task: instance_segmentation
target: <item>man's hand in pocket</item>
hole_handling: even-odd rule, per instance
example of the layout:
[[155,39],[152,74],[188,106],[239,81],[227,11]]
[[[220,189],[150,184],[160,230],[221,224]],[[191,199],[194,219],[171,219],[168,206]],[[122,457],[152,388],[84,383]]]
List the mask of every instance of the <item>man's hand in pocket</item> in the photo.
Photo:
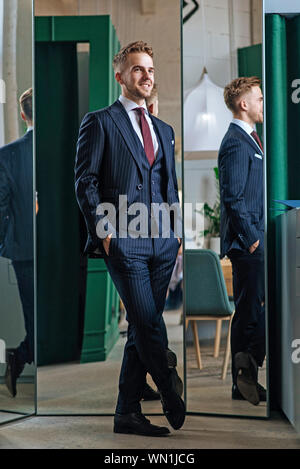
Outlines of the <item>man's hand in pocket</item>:
[[110,234],[104,239],[103,240],[103,246],[107,256],[109,256],[109,248],[112,236],[112,233]]
[[251,247],[250,245],[249,251],[251,255],[255,250],[256,250],[259,245],[259,241],[260,242],[258,239]]

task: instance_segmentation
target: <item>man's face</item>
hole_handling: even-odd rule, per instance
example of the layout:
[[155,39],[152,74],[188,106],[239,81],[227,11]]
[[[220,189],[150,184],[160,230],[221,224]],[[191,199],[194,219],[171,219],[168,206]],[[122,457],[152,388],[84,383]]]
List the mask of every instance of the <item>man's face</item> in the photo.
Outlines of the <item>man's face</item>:
[[140,100],[144,99],[150,96],[154,83],[154,70],[152,57],[145,53],[133,53],[129,54],[125,63],[123,66],[121,71],[116,73],[116,78],[122,87],[123,96],[133,100],[134,98]]
[[243,99],[245,103],[246,107],[245,109],[248,117],[254,124],[263,122],[263,97],[261,89],[259,86],[251,87],[251,90],[245,95]]

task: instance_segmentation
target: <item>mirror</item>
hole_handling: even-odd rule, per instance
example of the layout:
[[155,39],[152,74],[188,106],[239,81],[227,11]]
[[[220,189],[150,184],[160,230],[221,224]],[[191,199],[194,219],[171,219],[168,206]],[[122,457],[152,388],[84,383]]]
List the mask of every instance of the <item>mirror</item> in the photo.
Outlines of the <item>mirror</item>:
[[[262,150],[251,134],[254,123],[262,141],[262,100],[255,118],[251,118],[251,126],[245,131],[243,120],[247,120],[244,108],[236,108],[237,83],[231,85],[227,93],[228,102],[233,101],[234,115],[224,103],[224,88],[236,78],[242,76],[262,78],[262,2],[235,2],[231,0],[206,1],[200,0],[195,2],[183,1],[183,76],[184,98],[184,175],[185,229],[184,264],[186,329],[185,333],[186,361],[187,410],[192,412],[244,416],[266,417],[268,413],[266,397],[267,379],[267,368],[265,356],[264,281],[264,219],[263,214],[265,161]],[[243,168],[236,166],[238,142],[244,150],[242,157],[249,160]],[[251,255],[248,248],[259,239],[260,248]],[[243,209],[240,203],[248,207],[247,223],[243,225]],[[255,91],[259,94],[261,89],[256,82]],[[258,382],[264,389],[257,387],[257,363],[258,367]],[[249,196],[250,186],[256,186]],[[232,123],[233,116],[239,120]],[[192,209],[187,210],[187,204],[191,205]],[[232,363],[237,366],[232,371]]]
[[[267,203],[268,211],[268,265],[269,319],[270,331],[269,335],[270,361],[270,380],[273,391],[272,401],[277,401],[286,416],[298,432],[300,427],[299,396],[300,382],[298,352],[299,322],[299,287],[300,283],[299,270],[299,213],[300,200],[299,185],[299,160],[297,156],[299,141],[299,83],[300,69],[298,49],[300,28],[300,9],[299,2],[291,0],[284,2],[264,0],[265,63],[265,81],[267,118],[265,125],[267,141],[268,165]],[[274,65],[281,63],[279,68]],[[277,201],[287,201],[281,204]]]
[[31,0],[0,0],[0,7],[0,296],[1,300],[0,311],[0,424],[25,416],[34,414],[35,410],[34,321],[34,222],[36,206],[33,171],[33,128],[32,105],[32,21],[33,13]]
[[[176,168],[180,196],[181,188],[181,22],[180,1],[149,2],[139,1],[130,3],[119,0],[100,2],[70,1],[66,2],[35,0],[36,119],[37,123],[37,188],[39,196],[39,216],[37,222],[37,270],[39,279],[37,297],[38,319],[37,343],[38,353],[38,414],[114,414],[117,399],[119,376],[128,325],[124,306],[112,281],[103,258],[96,255],[87,257],[84,251],[87,239],[86,226],[76,200],[74,188],[74,165],[79,128],[83,118],[89,112],[109,106],[120,96],[120,88],[114,77],[112,61],[120,47],[141,38],[153,47],[158,99],[158,117],[174,128]],[[182,266],[180,253],[168,292],[167,306],[163,314],[168,332],[169,348],[176,353],[178,374],[183,378]],[[161,403],[154,392],[155,400],[142,400],[143,413],[162,413]],[[111,187],[106,201],[114,201],[115,193]],[[155,392],[156,387],[148,375],[147,382]],[[111,246],[116,246],[114,239]]]

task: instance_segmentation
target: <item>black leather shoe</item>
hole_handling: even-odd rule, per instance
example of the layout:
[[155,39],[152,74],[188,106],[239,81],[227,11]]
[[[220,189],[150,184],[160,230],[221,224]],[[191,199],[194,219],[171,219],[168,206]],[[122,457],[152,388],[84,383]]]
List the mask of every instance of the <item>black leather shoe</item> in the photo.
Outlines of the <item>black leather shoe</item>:
[[163,427],[152,425],[148,419],[141,413],[137,413],[121,414],[116,413],[114,419],[114,433],[133,434],[147,436],[164,436],[170,433],[169,429],[167,427]]
[[169,367],[175,368],[177,365],[177,358],[176,354],[172,350],[168,349],[166,351],[168,366]]
[[182,397],[183,393],[183,383],[181,379],[177,373],[176,369],[175,369],[177,365],[177,358],[175,353],[169,349],[167,349],[166,353],[167,355],[168,367],[174,369],[173,373],[172,371],[172,376],[173,384],[178,395]]
[[235,362],[235,366],[238,373],[237,376],[237,386],[243,398],[254,405],[258,405],[260,401],[258,387],[257,379],[258,373],[258,367],[254,359],[250,353],[246,352],[239,352],[234,356]]
[[185,404],[176,390],[176,379],[177,373],[175,369],[171,369],[171,385],[168,391],[161,392],[161,399],[163,411],[167,419],[172,427],[176,430],[182,427],[185,419]]
[[[238,389],[236,385],[233,384],[232,389],[232,400],[245,400],[245,399],[242,395]],[[257,385],[258,387],[259,398],[260,402],[266,402],[266,391],[264,387],[258,383]]]
[[160,400],[160,393],[151,388],[151,387],[147,382],[146,384],[143,393],[142,399],[145,401]]
[[16,354],[14,350],[10,350],[12,351],[7,352],[6,361],[7,359],[7,366],[5,374],[5,383],[12,397],[15,397],[17,393],[16,384],[18,378],[22,372],[25,366],[18,363]]

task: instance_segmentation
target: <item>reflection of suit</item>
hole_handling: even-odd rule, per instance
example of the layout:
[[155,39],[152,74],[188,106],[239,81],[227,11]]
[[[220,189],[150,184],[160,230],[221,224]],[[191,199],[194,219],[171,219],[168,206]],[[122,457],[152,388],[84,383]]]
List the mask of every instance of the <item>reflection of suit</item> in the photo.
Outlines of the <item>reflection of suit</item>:
[[16,275],[22,304],[25,322],[26,337],[17,350],[17,356],[20,363],[33,362],[33,320],[34,315],[33,258],[33,155],[33,133],[31,129],[21,138],[0,148],[0,255],[12,260]]
[[221,257],[227,254],[230,249],[248,249],[255,241],[260,240],[260,245],[263,249],[264,241],[264,218],[263,195],[263,166],[262,153],[259,147],[245,131],[237,125],[232,123],[222,142],[219,153],[220,180],[221,200]]
[[19,139],[0,148],[0,255],[7,258],[18,261],[29,260],[33,260],[33,162],[32,164],[33,131],[31,130]]
[[[148,222],[151,222],[150,204],[154,202],[178,203],[178,197],[174,158],[174,134],[172,128],[151,115],[159,146],[154,165],[150,167],[142,145],[131,123],[128,115],[120,101],[116,101],[112,106],[86,115],[81,125],[78,142],[75,172],[77,198],[86,221],[89,235],[86,250],[93,253],[98,247],[104,257],[107,267],[126,308],[128,323],[128,338],[125,348],[120,378],[117,412],[121,413],[140,412],[140,400],[145,386],[145,377],[148,370],[160,391],[169,388],[170,373],[166,358],[167,339],[162,315],[167,289],[175,262],[179,244],[175,236],[168,239],[147,237],[134,239],[120,237],[119,226],[120,215],[117,209],[116,220],[116,236],[111,239],[109,255],[105,254],[102,244],[96,233],[96,226],[100,218],[96,214],[97,205],[102,202],[109,202],[118,205],[118,195],[127,195],[129,205],[138,202],[143,202],[148,209]],[[133,218],[128,216],[128,225]]]
[[[263,156],[262,151],[248,133],[238,125],[232,122],[221,144],[218,162],[219,170],[221,205],[221,257],[228,255],[231,260],[233,268],[233,285],[236,310],[232,326],[232,357],[239,351],[249,351],[261,367],[265,353],[264,310],[260,305],[264,300],[264,225]],[[247,249],[258,240],[260,241],[258,248],[251,255]]]

